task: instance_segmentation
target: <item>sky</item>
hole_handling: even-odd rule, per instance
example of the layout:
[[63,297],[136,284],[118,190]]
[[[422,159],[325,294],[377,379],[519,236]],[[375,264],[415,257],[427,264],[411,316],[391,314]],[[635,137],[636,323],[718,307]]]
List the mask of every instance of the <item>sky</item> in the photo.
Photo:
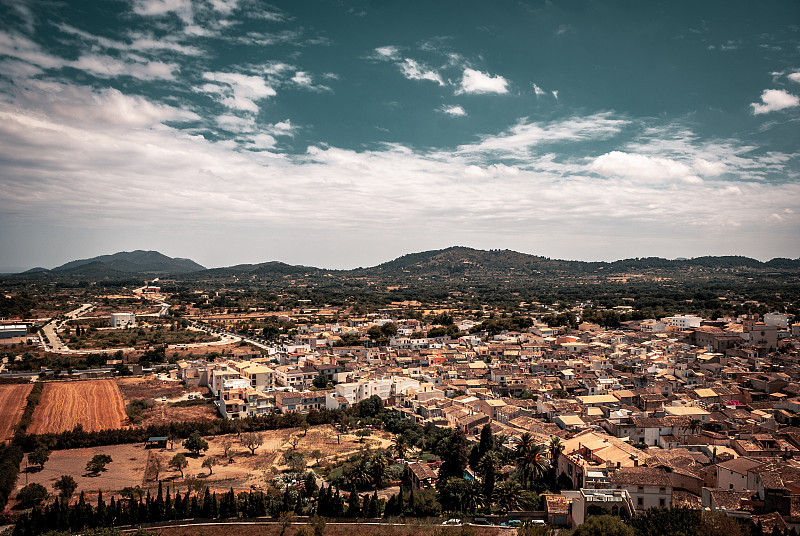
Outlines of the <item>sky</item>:
[[213,267],[273,260],[329,268],[371,266],[408,253],[460,245],[483,249],[508,249],[560,259],[601,260],[654,256],[669,258],[739,254],[764,260],[800,256],[800,3],[796,1],[534,1],[408,0],[263,2],[256,0],[0,0],[0,267],[53,267],[71,260],[136,249],[155,250]]

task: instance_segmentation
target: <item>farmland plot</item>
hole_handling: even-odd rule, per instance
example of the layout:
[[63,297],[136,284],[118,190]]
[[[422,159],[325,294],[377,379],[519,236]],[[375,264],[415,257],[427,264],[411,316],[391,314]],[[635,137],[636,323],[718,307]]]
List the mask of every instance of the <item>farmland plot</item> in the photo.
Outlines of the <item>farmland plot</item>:
[[45,384],[40,404],[35,409],[32,423],[28,430],[31,433],[56,433],[73,429],[79,422],[86,431],[121,428],[126,418],[122,396],[115,382],[111,380],[90,380],[74,382],[51,382]]

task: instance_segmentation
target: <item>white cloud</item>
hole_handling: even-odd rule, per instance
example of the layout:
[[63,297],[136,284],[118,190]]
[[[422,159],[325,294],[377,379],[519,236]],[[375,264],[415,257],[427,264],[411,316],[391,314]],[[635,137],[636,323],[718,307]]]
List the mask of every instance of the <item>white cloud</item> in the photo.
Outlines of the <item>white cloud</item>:
[[375,48],[373,57],[374,59],[393,60],[398,60],[400,57],[399,48],[395,46],[384,46]]
[[784,90],[778,90],[770,89],[763,92],[761,96],[762,103],[752,103],[751,106],[754,114],[761,114],[796,107],[800,104],[800,99],[796,96],[791,94]]
[[559,92],[556,90],[554,90],[553,89],[552,94],[556,100],[557,98],[558,100],[558,96]]
[[452,105],[448,106],[444,104],[440,109],[440,111],[446,114],[456,116],[467,116],[466,112],[462,106],[458,105]]
[[699,157],[694,159],[694,168],[697,173],[704,176],[717,176],[726,172],[727,168],[725,164],[720,162],[711,162]]
[[701,183],[702,179],[695,175],[692,168],[682,163],[669,159],[638,154],[634,154],[618,151],[613,151],[602,155],[595,159],[590,166],[590,170],[607,177],[618,177],[649,181],[673,180],[678,179],[688,183]]
[[612,117],[607,112],[584,117],[574,117],[547,123],[532,123],[524,119],[508,130],[498,135],[482,137],[481,142],[459,146],[457,150],[459,154],[468,155],[492,154],[506,156],[512,156],[525,159],[529,158],[531,149],[542,144],[595,139],[603,139],[618,134],[629,121]]
[[178,66],[157,61],[149,61],[142,58],[137,61],[123,61],[107,55],[85,55],[67,64],[71,67],[91,73],[98,77],[107,78],[122,76],[131,76],[140,80],[174,79],[174,71],[178,70]]
[[790,73],[788,76],[789,79],[794,82],[800,83],[800,72],[793,72],[795,73]]
[[[236,142],[216,142],[163,125],[180,111],[116,92],[94,94],[87,88],[82,96],[65,93],[59,101],[65,105],[80,99],[90,109],[95,98],[103,109],[103,121],[81,120],[82,109],[53,111],[44,108],[53,93],[49,85],[15,104],[0,100],[0,160],[4,172],[0,192],[0,222],[31,222],[57,229],[69,221],[75,235],[89,228],[129,229],[131,221],[169,226],[176,241],[191,244],[198,230],[230,238],[219,241],[219,264],[232,264],[228,255],[245,244],[258,251],[276,236],[285,236],[286,250],[271,246],[271,258],[283,259],[299,243],[312,243],[324,227],[339,248],[357,232],[364,243],[384,243],[389,236],[399,250],[425,249],[435,245],[425,241],[447,237],[448,245],[476,236],[485,237],[485,247],[510,247],[541,254],[542,240],[553,246],[573,241],[585,257],[624,256],[647,246],[656,238],[680,234],[682,248],[697,236],[696,251],[728,239],[733,222],[749,231],[732,241],[741,252],[747,243],[770,250],[765,235],[777,249],[796,236],[800,225],[800,183],[790,182],[699,180],[700,168],[714,171],[717,161],[739,174],[740,166],[714,157],[713,152],[738,154],[744,151],[738,146],[711,149],[698,143],[686,146],[683,160],[666,155],[690,138],[666,141],[658,154],[612,153],[588,160],[577,150],[565,161],[562,150],[527,152],[533,145],[610,137],[630,122],[605,114],[544,123],[522,122],[498,136],[487,136],[474,146],[453,151],[424,151],[393,144],[366,152],[313,146],[303,155],[275,153],[279,132],[290,133],[296,128],[289,120],[266,126],[247,118],[219,118],[243,130]],[[516,155],[525,154],[518,164],[493,162],[497,156]],[[599,238],[603,236],[620,236],[624,251]],[[324,201],[308,211],[308,191]],[[526,242],[501,242],[509,234],[525,237]],[[334,262],[332,257],[320,260],[318,247],[312,263]],[[112,122],[121,113],[132,125]],[[781,165],[781,155],[772,155],[770,165]],[[593,171],[602,171],[607,178],[600,181]],[[653,178],[632,180],[641,173]],[[339,262],[360,264],[351,257]],[[140,236],[152,234],[152,228],[145,228]],[[679,180],[695,182],[683,188]]]
[[506,94],[508,91],[508,81],[503,77],[499,75],[494,76],[469,68],[465,68],[459,88],[456,93],[468,93],[483,94],[487,93]]
[[259,110],[255,101],[274,96],[277,92],[260,77],[236,73],[214,72],[205,72],[202,78],[222,84],[227,87],[219,89],[209,88],[207,84],[202,89],[215,93],[221,94],[220,102],[228,107],[255,113]]
[[303,86],[312,86],[313,84],[311,76],[307,72],[301,71],[297,71],[294,75],[291,80],[295,84]]
[[541,96],[546,94],[546,92],[539,87],[536,83],[532,84],[536,97]]
[[134,0],[133,9],[136,14],[144,16],[161,16],[171,12],[175,13],[188,24],[192,22],[192,9],[191,0]]
[[407,57],[404,61],[398,64],[403,74],[407,79],[414,80],[428,80],[436,83],[441,86],[443,86],[444,82],[438,72],[432,70],[416,61]]

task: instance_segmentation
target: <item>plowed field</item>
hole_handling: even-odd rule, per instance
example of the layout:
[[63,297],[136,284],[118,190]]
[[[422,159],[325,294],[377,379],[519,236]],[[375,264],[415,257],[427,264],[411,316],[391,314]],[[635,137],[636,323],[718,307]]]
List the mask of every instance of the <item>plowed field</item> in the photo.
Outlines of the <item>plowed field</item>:
[[12,384],[0,385],[0,442],[10,439],[13,435],[13,426],[17,424],[22,415],[26,402],[26,398],[34,385],[29,384]]
[[56,433],[73,429],[79,422],[86,431],[121,428],[126,417],[122,396],[115,382],[111,380],[90,380],[90,381],[46,383],[42,395],[41,401],[34,411],[32,423],[28,430],[31,433]]

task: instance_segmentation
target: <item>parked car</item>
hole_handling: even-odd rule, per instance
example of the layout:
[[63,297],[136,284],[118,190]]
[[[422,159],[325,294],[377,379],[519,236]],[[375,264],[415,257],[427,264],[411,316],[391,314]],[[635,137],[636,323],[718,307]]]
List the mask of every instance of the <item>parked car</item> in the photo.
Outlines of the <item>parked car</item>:
[[474,518],[472,523],[473,525],[492,526],[492,523],[488,521],[485,517],[478,517]]
[[462,523],[463,522],[459,519],[454,518],[446,520],[441,524],[443,525],[461,525]]
[[513,520],[509,520],[504,522],[499,525],[502,527],[517,527],[521,526],[522,522],[520,520],[514,519]]

